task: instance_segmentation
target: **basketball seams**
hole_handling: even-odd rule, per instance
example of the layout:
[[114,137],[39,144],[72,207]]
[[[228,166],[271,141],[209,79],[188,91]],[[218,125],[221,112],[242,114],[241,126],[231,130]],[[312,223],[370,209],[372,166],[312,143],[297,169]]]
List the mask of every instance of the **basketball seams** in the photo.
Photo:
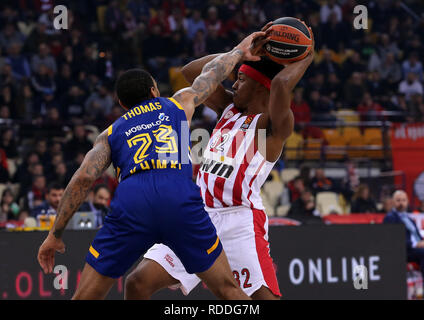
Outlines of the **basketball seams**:
[[283,17],[285,18],[280,18],[274,21],[273,24],[274,25],[284,25],[288,26],[293,27],[301,32],[306,36],[308,36],[308,34],[310,31],[307,25],[301,20],[296,18],[290,17]]
[[[305,34],[300,30],[292,26],[284,24],[280,24],[276,25],[272,25],[273,31],[284,31],[282,30],[277,30],[282,28],[277,28],[280,27],[290,29],[289,32],[296,33],[298,33],[300,37],[299,37],[300,39],[298,40],[309,41],[307,40],[311,41],[312,39],[311,35],[309,35],[309,36]],[[294,40],[286,39],[286,41],[292,41]],[[271,41],[275,41],[272,37],[271,40]]]
[[289,46],[297,46],[304,47],[308,47],[312,46],[310,44],[308,45],[304,45],[292,43],[290,43],[279,41],[272,39],[272,42],[277,42],[275,43],[283,44]]

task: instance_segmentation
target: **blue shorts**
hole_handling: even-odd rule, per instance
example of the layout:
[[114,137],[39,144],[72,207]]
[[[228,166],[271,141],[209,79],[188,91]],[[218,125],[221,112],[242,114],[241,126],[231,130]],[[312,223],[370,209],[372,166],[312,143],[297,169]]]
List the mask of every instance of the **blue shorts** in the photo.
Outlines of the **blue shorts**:
[[199,273],[209,269],[222,251],[222,245],[216,234],[216,230],[206,211],[198,188],[191,179],[181,175],[174,170],[164,170],[139,173],[129,177],[119,184],[111,204],[111,213],[106,216],[104,224],[97,234],[90,248],[85,261],[101,274],[113,278],[118,278],[126,273],[131,266],[152,246],[156,243],[163,243],[172,249],[182,262],[188,273]]

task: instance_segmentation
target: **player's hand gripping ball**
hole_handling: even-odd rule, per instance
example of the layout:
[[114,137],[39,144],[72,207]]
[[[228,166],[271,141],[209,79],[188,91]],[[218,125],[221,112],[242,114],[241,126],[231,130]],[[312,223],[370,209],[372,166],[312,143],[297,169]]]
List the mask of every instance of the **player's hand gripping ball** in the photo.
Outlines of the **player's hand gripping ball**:
[[270,40],[264,45],[265,53],[270,59],[280,64],[286,65],[296,61],[299,61],[305,58],[312,49],[313,45],[313,34],[311,29],[302,21],[296,18],[290,17],[284,17],[278,19],[273,22],[268,31]]

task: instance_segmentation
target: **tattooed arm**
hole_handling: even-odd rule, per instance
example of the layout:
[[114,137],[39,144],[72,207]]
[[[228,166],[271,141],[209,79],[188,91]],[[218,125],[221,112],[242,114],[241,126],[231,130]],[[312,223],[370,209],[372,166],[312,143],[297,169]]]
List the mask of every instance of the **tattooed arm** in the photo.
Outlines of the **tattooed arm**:
[[111,158],[107,132],[105,131],[98,136],[92,149],[87,154],[79,169],[76,171],[68,185],[60,202],[58,209],[57,218],[51,231],[56,238],[61,238],[64,230],[67,224],[74,214],[85,200],[90,190],[92,185],[103,173],[111,164]]
[[189,122],[194,114],[195,107],[203,103],[214,93],[221,82],[227,78],[238,62],[242,60],[250,60],[255,61],[260,60],[260,57],[252,55],[254,47],[259,47],[268,41],[267,33],[262,31],[253,33],[247,37],[238,45],[232,51],[219,55],[205,65],[204,66],[201,73],[194,81],[191,87],[185,88],[177,92],[173,97],[184,109]]
[[[204,101],[204,104],[213,110],[219,115],[233,100],[233,94],[230,90],[226,90],[222,84],[218,84],[215,91]],[[195,80],[201,73],[205,65],[210,62],[222,54],[210,54],[212,55],[205,56],[192,61],[183,67],[181,71],[186,80],[191,84],[193,84]],[[260,42],[261,38],[256,38],[258,41],[258,45],[254,42],[252,43],[251,52],[253,55],[257,55],[261,53],[259,48],[262,48],[263,42]],[[272,21],[264,26],[260,31],[265,32],[272,26]]]
[[68,185],[60,202],[58,209],[56,221],[47,238],[39,249],[38,260],[45,273],[51,273],[54,265],[54,257],[55,251],[63,253],[65,248],[61,238],[67,224],[74,214],[85,200],[93,184],[111,164],[111,153],[109,144],[107,130],[99,135],[95,142],[93,147],[87,154],[79,169],[76,171]]

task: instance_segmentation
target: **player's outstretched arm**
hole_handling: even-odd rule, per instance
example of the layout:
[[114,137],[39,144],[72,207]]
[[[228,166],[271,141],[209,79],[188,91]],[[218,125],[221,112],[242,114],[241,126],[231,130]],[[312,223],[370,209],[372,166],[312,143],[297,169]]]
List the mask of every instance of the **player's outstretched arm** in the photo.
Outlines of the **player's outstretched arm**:
[[[201,73],[194,81],[191,87],[185,88],[177,92],[173,97],[177,101],[182,105],[186,113],[188,121],[190,121],[194,112],[195,107],[203,103],[214,93],[221,82],[227,78],[238,62],[242,60],[248,60],[257,61],[261,57],[252,55],[251,51],[253,43],[257,47],[261,46],[268,41],[268,39],[265,32],[255,32],[247,37],[237,46],[229,52],[219,55],[205,65],[204,66]],[[259,42],[255,40],[260,39]]]
[[58,207],[56,220],[46,239],[39,249],[38,260],[45,273],[51,273],[54,265],[54,257],[55,251],[64,252],[65,247],[61,239],[64,231],[67,224],[74,214],[85,200],[93,184],[111,164],[111,153],[109,144],[107,130],[99,135],[94,144],[93,148],[89,151],[80,167],[73,176],[66,189]]
[[[204,104],[213,110],[219,115],[230,103],[232,103],[233,96],[231,91],[225,89],[222,84],[218,84],[216,90],[205,100]],[[222,54],[212,54],[192,61],[186,65],[182,69],[182,73],[186,80],[192,85],[196,77],[200,75],[204,66],[211,61],[217,57]]]
[[302,77],[313,60],[314,51],[312,51],[306,58],[300,61],[292,63],[287,66],[274,77],[271,83],[270,96],[268,111],[262,119],[268,124],[264,126],[271,130],[266,142],[266,157],[268,161],[276,161],[280,155],[283,144],[293,131],[294,123],[294,117],[290,107],[291,103],[291,95],[293,90]]

